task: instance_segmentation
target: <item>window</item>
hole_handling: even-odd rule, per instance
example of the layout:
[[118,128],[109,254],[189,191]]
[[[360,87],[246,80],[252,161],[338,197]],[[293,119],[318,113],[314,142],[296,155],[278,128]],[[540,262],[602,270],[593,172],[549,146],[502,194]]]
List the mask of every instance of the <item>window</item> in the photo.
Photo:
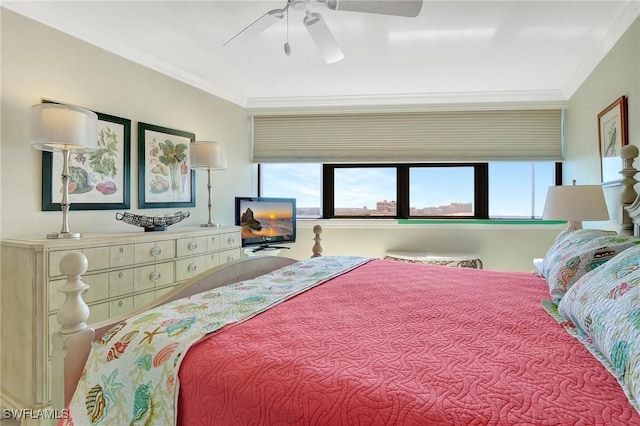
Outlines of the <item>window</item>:
[[519,162],[462,163],[396,164],[334,164],[300,163],[281,164],[271,163],[261,164],[259,168],[260,195],[278,197],[296,197],[298,218],[339,218],[475,218],[479,219],[496,218],[512,219],[541,218],[548,186],[561,184],[561,163],[523,161]]
[[297,218],[315,218],[322,217],[322,194],[321,185],[322,165],[317,163],[267,163],[259,165],[259,181],[260,195],[267,197],[287,197],[296,198]]
[[555,163],[551,162],[494,162],[489,164],[489,217],[494,218],[541,218],[543,211],[548,187],[556,184],[555,174]]
[[392,167],[335,167],[334,172],[334,181],[333,200],[334,216],[357,217],[396,217],[397,171]]
[[474,179],[474,168],[470,166],[456,166],[452,167],[436,166],[429,167],[409,167],[409,217],[445,216],[452,217],[473,217],[475,212],[474,203],[475,186]]

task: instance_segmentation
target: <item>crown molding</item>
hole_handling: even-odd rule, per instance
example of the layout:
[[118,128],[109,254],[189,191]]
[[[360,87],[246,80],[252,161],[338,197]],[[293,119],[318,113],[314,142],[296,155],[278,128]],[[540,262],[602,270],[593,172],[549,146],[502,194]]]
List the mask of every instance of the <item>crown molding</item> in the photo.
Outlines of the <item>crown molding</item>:
[[249,98],[242,94],[232,91],[173,66],[131,46],[117,43],[80,22],[74,21],[47,6],[46,2],[14,1],[2,1],[0,6],[86,42],[181,82],[244,108],[251,115],[262,115],[340,112],[348,113],[373,112],[432,111],[507,109],[527,109],[566,108],[570,98],[624,33],[640,14],[640,0],[627,0],[622,2],[616,13],[600,36],[589,57],[578,66],[568,81],[559,90],[487,92],[390,94],[342,96]]
[[1,2],[1,7],[11,11],[76,38],[159,73],[211,94],[242,107],[246,106],[247,101],[245,97],[191,74],[142,51],[135,49],[130,45],[125,45],[115,42],[94,29],[68,17],[52,9],[44,2],[17,1]]

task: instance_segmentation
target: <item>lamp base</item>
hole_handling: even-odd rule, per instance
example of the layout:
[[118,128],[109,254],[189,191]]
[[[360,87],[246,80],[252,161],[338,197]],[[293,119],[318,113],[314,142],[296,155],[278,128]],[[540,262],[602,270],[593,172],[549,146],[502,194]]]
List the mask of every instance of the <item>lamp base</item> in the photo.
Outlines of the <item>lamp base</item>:
[[221,225],[217,223],[208,223],[204,224],[201,224],[200,227],[220,227]]
[[567,235],[578,230],[583,229],[582,225],[582,221],[575,221],[569,220],[566,228],[556,237],[556,241],[558,241],[562,239]]
[[82,233],[68,232],[53,232],[55,233],[50,233],[46,235],[47,239],[78,239],[82,238]]

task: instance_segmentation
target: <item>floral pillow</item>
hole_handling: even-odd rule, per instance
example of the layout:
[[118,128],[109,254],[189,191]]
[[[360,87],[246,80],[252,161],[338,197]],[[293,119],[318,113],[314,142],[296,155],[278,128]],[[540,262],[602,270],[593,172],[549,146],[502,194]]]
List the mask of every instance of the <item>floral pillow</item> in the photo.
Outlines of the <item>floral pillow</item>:
[[640,245],[625,251],[601,267],[584,276],[569,289],[558,305],[558,312],[568,323],[568,330],[584,343],[616,377],[635,408],[640,412]]
[[617,235],[616,231],[608,231],[596,229],[581,229],[565,234],[560,234],[552,246],[546,254],[543,260],[541,275],[546,277],[548,271],[554,264],[559,256],[569,247],[581,246],[596,237]]
[[640,238],[631,236],[619,236],[615,232],[589,229],[582,229],[572,233],[555,243],[548,252],[543,260],[542,273],[548,284],[551,297],[556,301],[560,300],[571,286],[584,275],[611,259],[619,253],[629,248],[640,244]]

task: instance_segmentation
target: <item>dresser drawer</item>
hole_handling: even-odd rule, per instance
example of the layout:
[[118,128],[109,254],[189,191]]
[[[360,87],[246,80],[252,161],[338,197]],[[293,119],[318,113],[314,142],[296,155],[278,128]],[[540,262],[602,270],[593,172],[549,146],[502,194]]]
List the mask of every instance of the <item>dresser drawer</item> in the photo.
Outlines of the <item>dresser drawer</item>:
[[241,251],[239,248],[215,253],[210,253],[207,257],[207,270],[215,267],[240,258],[241,256]]
[[114,271],[109,273],[109,297],[116,297],[131,293],[134,291],[134,268],[124,269],[125,270]]
[[174,266],[173,262],[166,262],[164,263],[134,268],[134,278],[133,287],[135,292],[153,289],[153,288],[170,284],[174,282]]
[[192,277],[206,270],[208,265],[207,264],[207,256],[203,255],[190,258],[181,259],[176,261],[176,282],[178,282]]
[[176,247],[177,257],[189,256],[206,253],[208,248],[208,237],[203,236],[201,237],[184,238],[176,240]]
[[128,266],[133,265],[134,259],[134,244],[130,244],[126,245],[110,246],[110,267],[117,267]]
[[[49,239],[34,240],[30,239],[3,242],[2,253],[3,265],[14,265],[13,269],[4,267],[2,280],[3,304],[0,309],[13,317],[21,317],[20,321],[6,333],[0,346],[7,340],[11,342],[23,342],[2,353],[2,374],[3,390],[11,388],[19,406],[30,407],[46,406],[51,403],[50,352],[51,334],[59,329],[57,314],[62,308],[66,295],[58,290],[68,283],[60,270],[60,262],[67,254],[81,252],[87,257],[88,269],[81,278],[90,288],[81,296],[90,309],[89,325],[126,315],[171,291],[179,283],[228,261],[239,258],[241,249],[240,227],[206,227],[195,226],[173,227],[167,232],[144,233],[135,231],[119,233],[92,233],[79,240]],[[23,369],[10,368],[19,365],[27,366]]]
[[160,241],[145,243],[139,243],[134,245],[134,255],[135,263],[144,263],[162,260],[166,260],[175,257],[175,251],[174,240],[167,240],[165,241]]
[[211,269],[221,264],[220,263],[219,257],[220,253],[211,253],[207,255],[207,269]]
[[241,255],[241,252],[239,248],[236,249],[223,251],[218,253],[218,261],[220,265],[239,259]]
[[117,316],[126,314],[130,312],[134,309],[134,304],[133,297],[127,297],[109,302],[109,317],[112,318]]
[[240,233],[226,233],[220,235],[220,249],[224,249],[240,247],[241,242]]
[[207,237],[207,251],[212,252],[210,251],[215,251],[219,250],[220,246],[220,241],[221,241],[224,234],[219,234],[215,235],[211,235]]
[[[109,268],[109,263],[110,247],[93,247],[91,248],[84,248],[80,250],[87,258],[88,262],[88,267],[87,272],[95,271]],[[49,264],[48,262],[49,270],[49,277],[59,276],[62,275],[59,266],[62,259],[66,254],[79,251],[77,250],[58,250],[49,252]]]

